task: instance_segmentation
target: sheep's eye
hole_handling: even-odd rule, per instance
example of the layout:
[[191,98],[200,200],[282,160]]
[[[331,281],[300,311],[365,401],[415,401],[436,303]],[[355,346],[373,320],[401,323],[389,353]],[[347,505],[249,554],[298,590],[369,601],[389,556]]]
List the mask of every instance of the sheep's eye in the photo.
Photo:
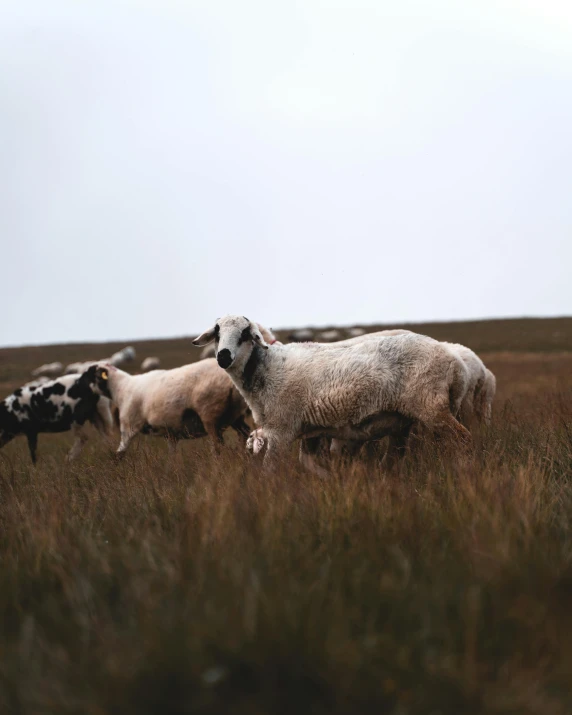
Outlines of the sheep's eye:
[[247,341],[247,340],[251,339],[250,328],[246,328],[242,331],[241,336],[241,342]]

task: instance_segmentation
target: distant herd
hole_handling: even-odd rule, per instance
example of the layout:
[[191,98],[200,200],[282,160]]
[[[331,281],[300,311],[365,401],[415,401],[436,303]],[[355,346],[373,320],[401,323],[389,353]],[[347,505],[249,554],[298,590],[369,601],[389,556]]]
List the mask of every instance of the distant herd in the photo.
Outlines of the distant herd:
[[137,434],[165,436],[172,450],[182,438],[210,437],[216,451],[221,447],[224,429],[234,428],[250,452],[263,455],[264,469],[277,469],[295,441],[300,441],[299,459],[307,469],[326,476],[324,454],[355,455],[364,443],[389,438],[382,465],[388,469],[396,465],[406,452],[412,433],[422,431],[440,444],[449,444],[462,451],[470,444],[473,424],[490,422],[496,387],[495,377],[474,352],[465,346],[438,341],[407,330],[388,330],[371,333],[355,328],[345,340],[335,329],[324,334],[321,342],[311,342],[313,333],[300,331],[288,337],[296,342],[281,344],[270,330],[242,316],[227,315],[196,338],[193,344],[204,348],[201,361],[169,370],[160,370],[158,358],[146,358],[141,365],[142,374],[131,375],[119,368],[136,357],[131,346],[106,359],[69,365],[65,370],[60,362],[43,365],[34,372],[35,379],[0,402],[0,448],[19,435],[26,435],[33,463],[36,459],[38,433],[73,431],[75,439],[67,458],[76,458],[88,436],[85,426],[89,423],[110,440],[119,426],[120,438],[117,453],[122,455]]

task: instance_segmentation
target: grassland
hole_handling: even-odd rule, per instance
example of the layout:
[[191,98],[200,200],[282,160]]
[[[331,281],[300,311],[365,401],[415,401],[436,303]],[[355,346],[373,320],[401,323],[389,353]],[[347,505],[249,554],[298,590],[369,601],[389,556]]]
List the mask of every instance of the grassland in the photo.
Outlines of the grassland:
[[[459,340],[478,350],[498,378],[498,395],[493,426],[476,434],[474,455],[462,464],[443,458],[429,443],[395,475],[382,474],[374,462],[338,467],[327,482],[301,470],[293,457],[277,474],[265,477],[229,434],[223,455],[215,457],[206,441],[188,442],[170,458],[162,442],[141,438],[125,461],[115,462],[108,447],[94,438],[76,464],[62,461],[72,439],[68,435],[40,437],[39,466],[31,468],[24,441],[16,440],[0,452],[0,713],[180,714],[189,713],[432,713],[436,714],[493,713],[568,714],[572,704],[572,318],[415,326],[439,339]],[[30,369],[44,361],[97,358],[120,346],[69,345],[0,350],[0,382],[4,395],[27,378]],[[168,368],[197,358],[187,339],[136,344],[140,355],[160,355]]]

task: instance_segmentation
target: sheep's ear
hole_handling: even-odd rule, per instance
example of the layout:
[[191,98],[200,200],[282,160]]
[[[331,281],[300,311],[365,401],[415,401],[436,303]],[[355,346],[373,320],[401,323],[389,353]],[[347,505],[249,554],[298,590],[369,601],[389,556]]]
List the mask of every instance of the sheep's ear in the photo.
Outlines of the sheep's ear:
[[252,338],[255,343],[264,349],[268,349],[269,345],[265,341],[257,326],[255,324],[251,324],[250,333],[251,331]]
[[211,328],[200,335],[192,341],[193,345],[201,347],[206,345],[210,343],[214,340],[215,336],[216,325]]

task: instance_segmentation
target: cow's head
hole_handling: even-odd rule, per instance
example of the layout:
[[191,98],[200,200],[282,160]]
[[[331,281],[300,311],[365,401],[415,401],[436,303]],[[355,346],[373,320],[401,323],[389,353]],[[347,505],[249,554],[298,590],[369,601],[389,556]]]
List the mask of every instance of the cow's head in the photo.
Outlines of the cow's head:
[[227,370],[234,365],[239,369],[244,368],[256,344],[263,349],[268,349],[268,345],[262,336],[257,325],[245,317],[229,315],[217,320],[214,326],[196,338],[192,343],[197,346],[202,346],[206,345],[214,340],[217,361],[220,367]]

